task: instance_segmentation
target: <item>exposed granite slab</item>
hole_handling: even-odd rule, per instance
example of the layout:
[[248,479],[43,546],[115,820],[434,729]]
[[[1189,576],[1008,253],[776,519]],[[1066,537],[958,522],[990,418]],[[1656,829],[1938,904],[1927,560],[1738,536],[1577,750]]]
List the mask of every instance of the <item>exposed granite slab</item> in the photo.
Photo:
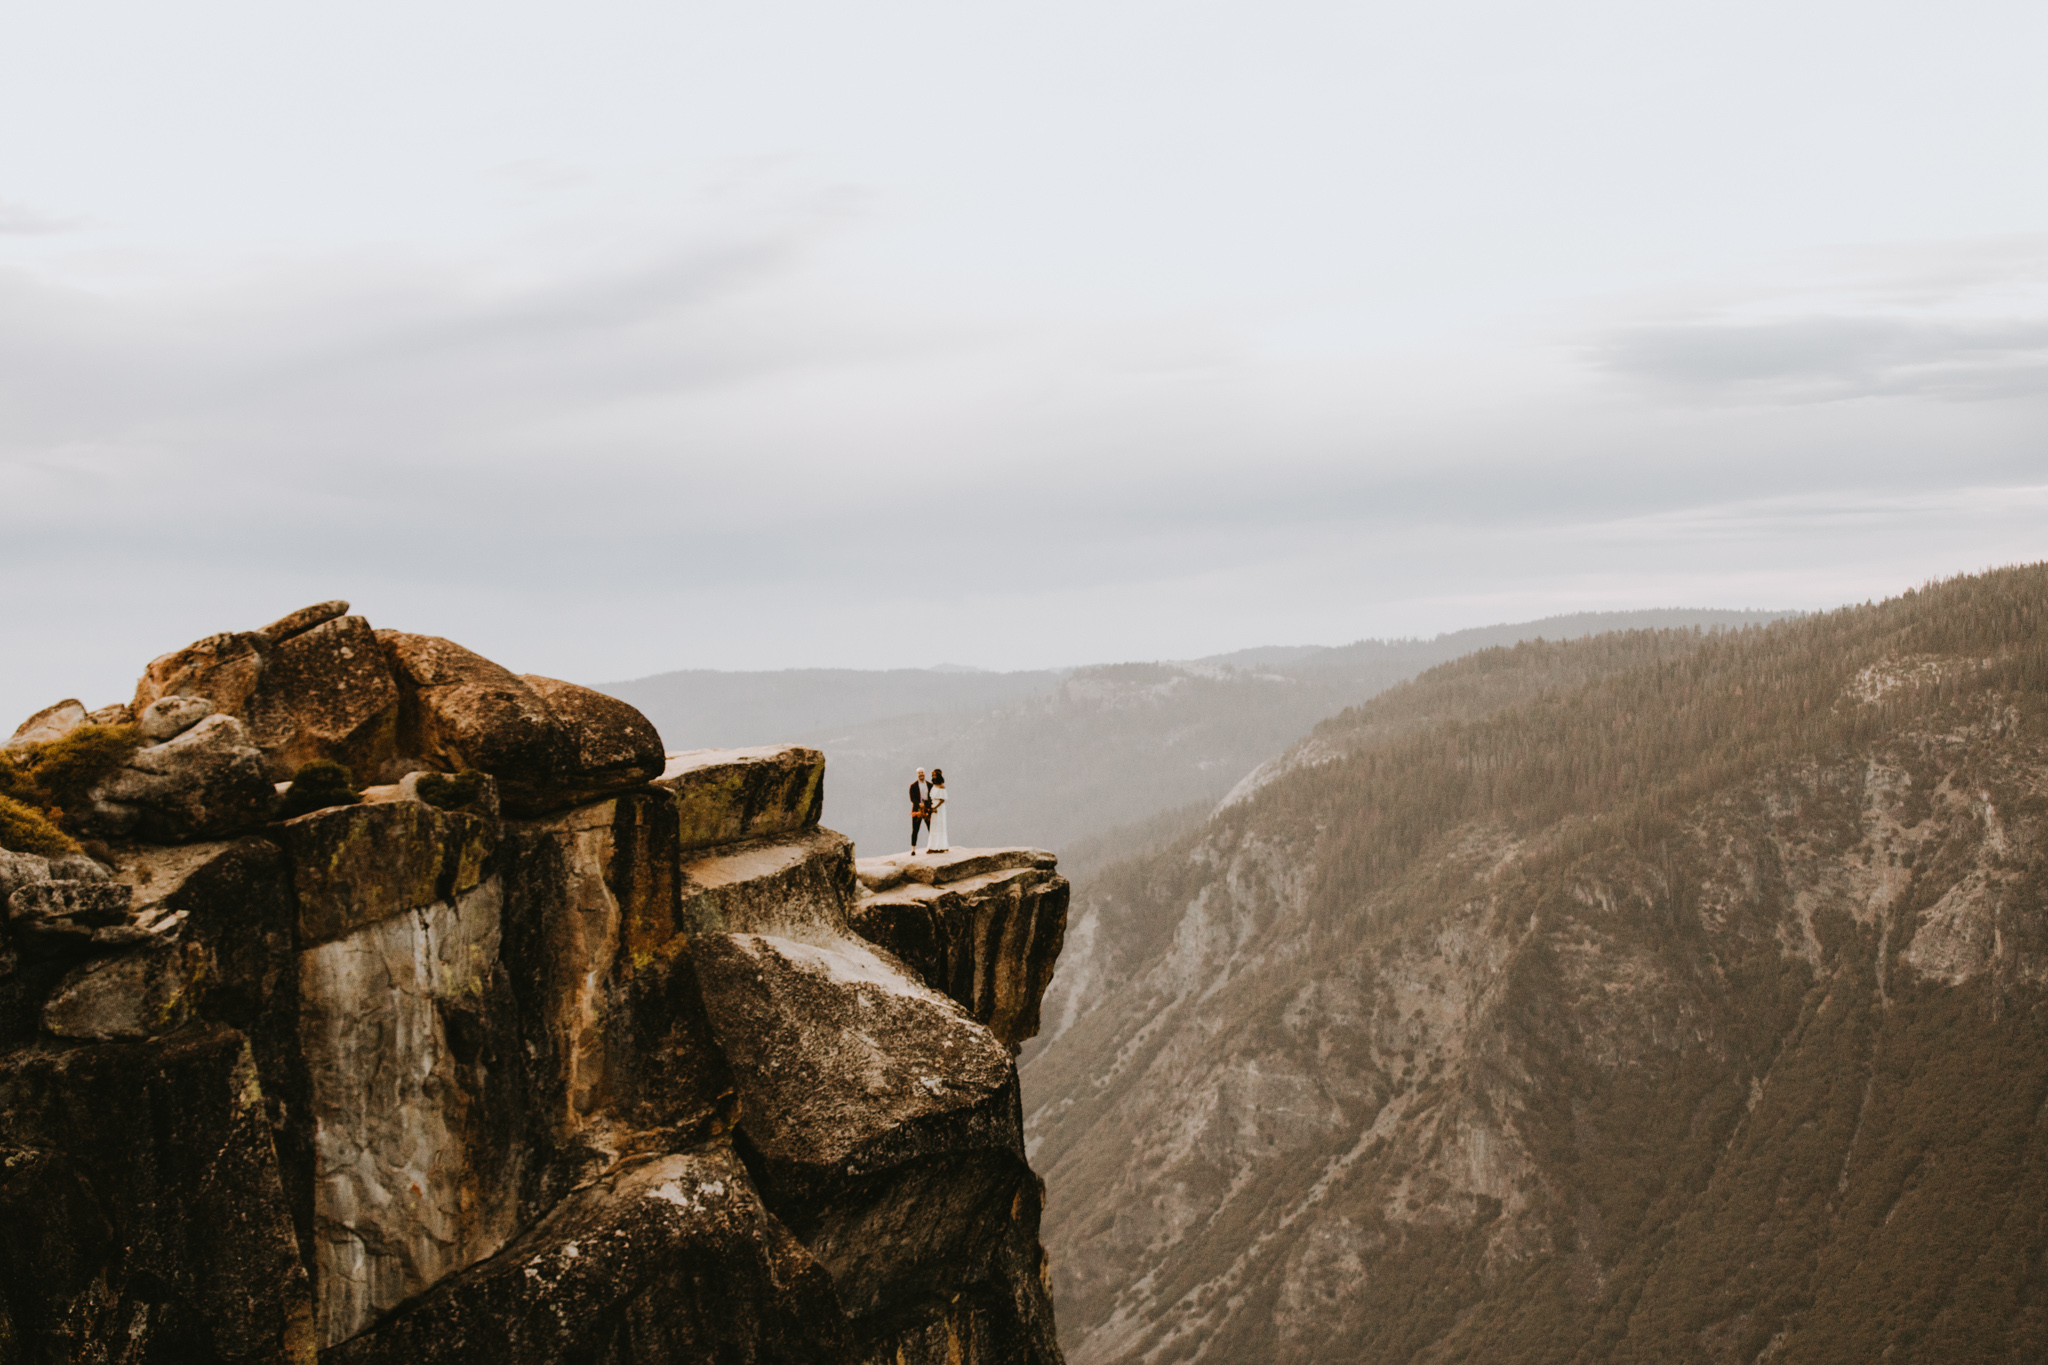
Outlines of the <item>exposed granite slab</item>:
[[479,883],[498,836],[497,822],[464,812],[442,810],[418,801],[397,800],[327,808],[282,823],[276,837],[291,859],[299,906],[299,931],[303,946],[312,946],[381,919],[459,895]]
[[315,1128],[314,1276],[320,1342],[328,1346],[354,1335],[384,1312],[471,1263],[496,1252],[516,1232],[519,1144],[516,1019],[499,953],[501,894],[494,878],[458,898],[371,921],[299,955],[303,1045],[310,1062],[310,1104]]
[[841,1301],[857,1320],[887,1304],[952,1293],[984,1281],[1012,1214],[1037,1185],[1021,1158],[1017,1083],[1008,1050],[953,1002],[916,982],[855,938],[820,944],[757,935],[704,936],[692,945],[713,1028],[733,1067],[741,1098],[739,1128],[759,1157],[751,1162],[766,1202],[831,1273]]
[[959,851],[933,859],[898,857],[864,860],[857,864],[863,887],[848,920],[855,932],[890,951],[929,986],[957,1000],[1013,1050],[1038,1032],[1040,1004],[1063,944],[1071,889],[1050,854],[1028,849]]
[[1008,848],[957,848],[942,854],[914,854],[903,852],[858,860],[857,874],[864,888],[877,893],[908,881],[929,887],[944,885],[1002,870],[1032,868],[1050,871],[1057,867],[1057,856],[1044,850],[1014,847]]
[[329,1365],[550,1365],[560,1362],[731,1362],[735,1365],[834,1365],[847,1360],[848,1332],[828,1275],[765,1208],[728,1141],[613,1169],[575,1192],[506,1252],[445,1283],[379,1328],[321,1355]]
[[834,831],[817,828],[796,837],[777,837],[721,846],[687,859],[681,866],[681,923],[695,933],[767,933],[796,937],[845,935],[856,890],[852,842]]
[[656,785],[671,793],[678,807],[682,847],[699,848],[746,839],[795,834],[816,827],[821,819],[825,760],[821,751],[797,745],[726,749],[705,749],[670,753]]

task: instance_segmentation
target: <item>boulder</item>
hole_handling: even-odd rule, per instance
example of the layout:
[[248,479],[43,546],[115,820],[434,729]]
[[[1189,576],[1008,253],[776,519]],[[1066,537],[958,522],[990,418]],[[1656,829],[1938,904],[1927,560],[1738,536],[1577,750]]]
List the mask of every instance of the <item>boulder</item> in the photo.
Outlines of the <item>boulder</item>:
[[342,600],[331,600],[298,609],[254,632],[274,642],[282,642],[334,619],[347,615],[350,603]]
[[567,765],[558,778],[564,804],[644,784],[662,774],[665,760],[659,735],[652,724],[635,708],[615,697],[575,684],[531,674],[521,676],[553,715],[568,739]]
[[336,601],[302,609],[258,631],[217,634],[152,662],[138,683],[133,712],[148,717],[152,704],[175,695],[210,701],[218,712],[244,721],[252,743],[265,755],[273,781],[288,779],[302,764],[324,758],[347,764],[360,781],[395,780],[404,773],[394,747],[399,717],[399,693],[382,647],[364,618],[346,616],[347,603]]
[[28,1361],[310,1362],[314,1351],[308,1282],[285,1210],[262,1085],[245,1039],[231,1029],[197,1025],[164,1040],[22,1050],[0,1060],[0,1314],[6,1359]]
[[215,703],[203,697],[172,695],[159,698],[150,704],[141,714],[139,726],[145,738],[154,742],[169,740],[217,711]]
[[250,743],[246,728],[232,716],[215,713],[170,740],[137,750],[122,768],[93,792],[94,808],[86,817],[101,834],[131,834],[151,842],[173,843],[218,837],[266,820],[275,792],[263,755]]
[[505,810],[516,816],[538,816],[643,784],[661,772],[662,758],[658,735],[634,707],[589,689],[541,677],[521,678],[465,648],[437,637],[378,631],[404,696],[397,729],[396,750],[421,766],[449,771],[480,769],[496,777]]
[[131,724],[136,721],[136,715],[131,705],[125,702],[120,702],[101,707],[91,712],[87,718],[88,723],[99,725],[120,725]]
[[321,1354],[326,1365],[543,1365],[569,1361],[629,1365],[698,1361],[750,1365],[839,1365],[850,1360],[848,1335],[829,1277],[764,1207],[729,1142],[614,1169],[574,1193],[526,1236],[498,1256],[443,1284],[383,1325]]
[[212,700],[221,712],[239,716],[258,688],[273,643],[266,636],[248,632],[227,632],[208,637],[151,661],[140,678],[131,704],[134,712],[140,716],[154,700],[173,694],[199,696]]
[[857,939],[815,944],[755,935],[706,935],[691,942],[711,1026],[732,1067],[740,1099],[739,1131],[756,1155],[749,1161],[765,1202],[830,1272],[845,1310],[858,1320],[886,1303],[950,1295],[987,1280],[1016,1210],[1036,1211],[1036,1181],[1023,1161],[1017,1084],[1009,1049],[950,1000],[912,980]]
[[394,780],[404,774],[396,771],[400,696],[382,647],[364,617],[342,615],[306,626],[278,640],[269,654],[261,682],[243,710],[254,743],[266,754],[273,780],[287,780],[304,764],[321,759],[343,763],[361,781]]
[[[495,821],[502,814],[502,803],[495,780],[487,773],[472,769],[460,774],[452,775],[426,770],[410,772],[394,786],[372,789],[390,795],[373,797],[370,790],[364,791],[364,799],[405,799],[422,801],[441,809],[463,810]],[[465,783],[474,785],[474,795],[466,800],[453,799],[449,792],[433,790],[437,784],[444,788],[454,785],[456,795]],[[427,784],[427,791],[422,791],[422,783]]]
[[[1071,885],[1054,871],[1053,856],[1034,850],[960,850],[937,858],[861,860],[857,870],[864,889],[848,917],[853,931],[885,948],[929,986],[954,998],[1014,1050],[1038,1032],[1040,1004],[1064,941]],[[936,885],[911,878],[928,875]]]
[[802,938],[845,936],[856,887],[852,842],[834,831],[815,829],[798,837],[758,839],[697,852],[681,863],[680,924],[697,933],[760,933]]
[[734,749],[704,749],[669,754],[655,784],[672,793],[678,807],[683,848],[698,848],[750,838],[799,833],[817,826],[822,810],[825,756],[817,749],[787,745]]
[[12,891],[6,906],[10,936],[25,952],[38,957],[51,957],[85,950],[93,944],[97,930],[127,924],[131,891],[127,886],[101,881],[54,879],[27,883]]
[[311,947],[383,919],[455,897],[480,883],[499,834],[496,822],[465,812],[444,811],[417,801],[397,800],[327,808],[288,820],[278,827],[277,838],[290,860],[298,908],[298,931],[302,947]]
[[22,886],[11,894],[8,905],[10,919],[69,919],[79,924],[96,927],[126,922],[132,894],[131,887],[105,879],[88,880],[52,879]]
[[6,747],[51,741],[59,738],[88,721],[87,709],[77,699],[66,699],[44,708],[30,717],[17,728]]
[[478,768],[495,776],[505,808],[517,814],[537,813],[555,807],[554,781],[570,764],[571,744],[552,712],[528,684],[495,663],[445,639],[386,630],[376,632],[404,692],[397,741],[398,752],[419,760],[418,766],[449,771]]
[[43,1027],[58,1037],[99,1041],[152,1038],[168,1034],[195,1016],[198,989],[205,976],[206,952],[196,943],[158,940],[146,930],[125,927],[146,946],[81,965],[65,978],[43,1008]]
[[0,849],[0,917],[4,917],[10,898],[17,889],[51,879],[51,859],[45,856]]

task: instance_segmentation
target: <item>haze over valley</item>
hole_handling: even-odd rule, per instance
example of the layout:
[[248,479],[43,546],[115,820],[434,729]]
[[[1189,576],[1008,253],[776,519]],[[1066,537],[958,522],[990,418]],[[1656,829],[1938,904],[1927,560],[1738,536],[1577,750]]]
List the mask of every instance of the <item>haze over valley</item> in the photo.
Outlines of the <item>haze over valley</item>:
[[1670,609],[1619,613],[1585,613],[1449,633],[1427,640],[1361,641],[1342,647],[1262,646],[1195,661],[1122,663],[1009,674],[954,670],[805,670],[763,673],[674,672],[603,687],[648,715],[672,750],[791,741],[817,746],[830,761],[824,818],[866,849],[881,851],[909,844],[903,792],[915,770],[944,766],[955,801],[954,828],[970,844],[986,832],[1060,851],[1069,868],[1114,855],[1146,825],[1200,815],[1318,722],[1432,666],[1482,648],[1540,637],[1558,640],[1618,629],[1666,628],[1727,629],[1774,620],[1784,613]]

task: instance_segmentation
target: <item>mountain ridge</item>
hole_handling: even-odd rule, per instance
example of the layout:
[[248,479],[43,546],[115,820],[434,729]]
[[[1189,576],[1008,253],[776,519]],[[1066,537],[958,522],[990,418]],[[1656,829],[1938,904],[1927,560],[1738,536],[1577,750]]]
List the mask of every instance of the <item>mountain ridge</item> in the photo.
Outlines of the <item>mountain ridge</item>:
[[[1108,839],[1178,807],[1215,802],[1257,766],[1273,758],[1329,716],[1448,658],[1530,637],[1583,634],[1632,624],[1724,628],[1781,618],[1783,613],[1669,609],[1646,612],[1576,614],[1446,633],[1428,640],[1365,640],[1342,646],[1273,646],[1190,661],[1139,661],[1010,674],[956,674],[922,670],[794,670],[778,673],[675,672],[599,688],[646,713],[671,750],[795,741],[821,749],[831,762],[825,819],[867,849],[907,845],[902,793],[914,768],[947,768],[955,836],[972,842],[974,828],[1001,829],[1005,837],[1048,847]],[[1233,663],[1255,654],[1264,662]]]
[[1318,726],[1329,759],[1296,768],[1169,842],[1078,884],[1062,970],[1044,1004],[1045,1036],[1023,1056],[1029,1150],[1052,1190],[1045,1225],[1066,1352],[1077,1365],[1188,1360],[1617,1362],[2040,1359],[2048,1332],[2048,576],[2039,565],[1948,581],[1885,603],[1704,638],[1663,632],[1489,651],[1442,667]]

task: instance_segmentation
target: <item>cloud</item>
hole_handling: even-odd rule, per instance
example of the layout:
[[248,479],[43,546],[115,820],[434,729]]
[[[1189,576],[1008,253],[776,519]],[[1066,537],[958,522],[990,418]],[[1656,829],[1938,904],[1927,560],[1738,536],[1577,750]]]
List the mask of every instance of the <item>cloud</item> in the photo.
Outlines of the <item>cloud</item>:
[[[0,278],[0,614],[13,638],[52,642],[14,655],[0,697],[23,715],[59,695],[117,696],[151,654],[328,597],[347,596],[378,623],[447,633],[519,667],[590,680],[685,666],[883,665],[902,656],[1019,666],[1436,630],[1555,610],[1663,602],[1824,606],[1796,587],[1825,555],[1853,556],[1856,582],[1973,566],[1992,514],[1928,500],[1945,487],[2038,487],[2043,421],[2025,402],[1952,403],[1926,374],[2032,361],[2030,324],[1910,316],[1867,329],[1846,308],[1761,318],[1753,296],[1606,329],[1600,363],[1653,398],[1619,403],[1611,390],[1503,393],[1494,352],[1461,350],[1397,383],[1371,356],[1298,362],[1266,354],[1226,317],[1017,316],[868,292],[818,263],[842,245],[849,218],[836,200],[707,225],[654,246],[520,274],[420,254],[358,253],[145,287],[86,286],[19,271]],[[1883,413],[1806,398],[1883,382],[1901,398]],[[1997,554],[2030,554],[2038,519],[2006,519]],[[1765,495],[1821,498],[1787,507],[1752,505]]]
[[42,213],[26,205],[8,201],[0,201],[0,236],[30,236],[51,235],[73,231],[83,225],[82,220],[74,218],[59,218]]
[[1596,363],[1615,376],[1654,383],[1689,396],[1730,401],[1818,402],[1863,397],[1916,395],[1957,401],[2021,397],[2048,392],[2048,318],[1993,322],[1953,322],[1877,316],[1819,316],[1747,323],[1708,321],[1624,328],[1602,339],[1595,348]]

